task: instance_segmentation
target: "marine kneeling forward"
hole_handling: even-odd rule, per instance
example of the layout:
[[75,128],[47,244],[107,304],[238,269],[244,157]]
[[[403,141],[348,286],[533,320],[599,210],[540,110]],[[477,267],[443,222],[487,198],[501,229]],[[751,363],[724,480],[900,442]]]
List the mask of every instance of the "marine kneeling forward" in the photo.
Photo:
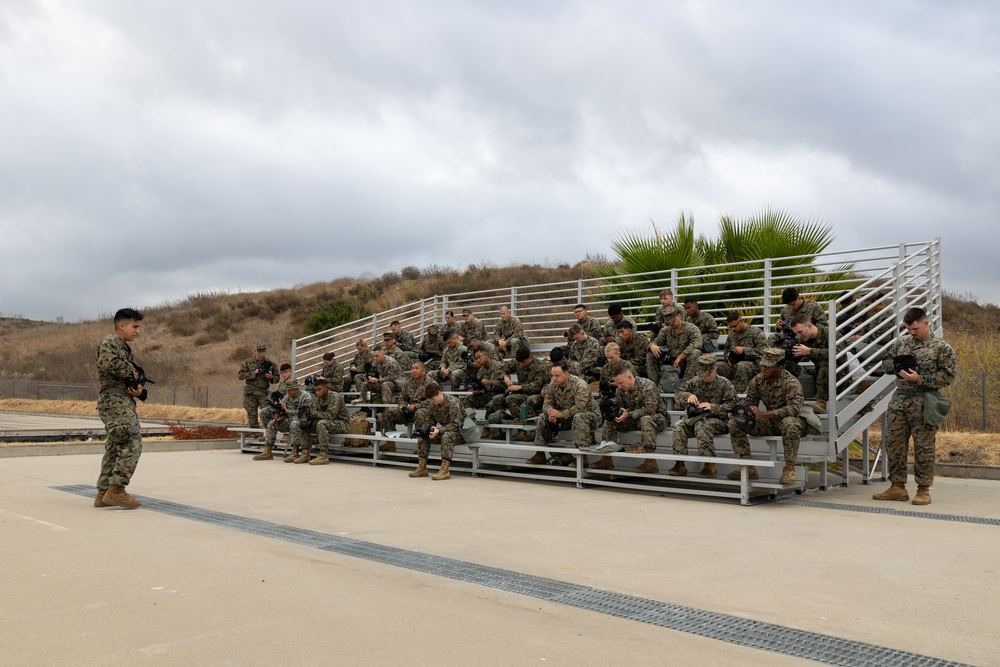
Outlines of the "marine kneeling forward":
[[[627,453],[644,453],[651,454],[655,452],[657,435],[665,430],[670,424],[670,417],[665,404],[652,380],[636,376],[630,365],[624,364],[617,369],[614,377],[615,393],[611,405],[602,400],[603,431],[602,440],[614,442],[620,446],[620,432],[637,430],[641,433],[639,445],[631,445],[626,448]],[[659,469],[655,459],[649,458],[632,470],[639,473],[656,473]],[[612,458],[604,456],[592,465],[597,469],[613,469]]]
[[[290,437],[291,450],[284,461],[298,464],[307,463],[314,465],[324,465],[329,463],[329,449],[331,435],[347,433],[350,419],[342,395],[337,392],[330,391],[329,381],[321,377],[314,382],[315,398],[312,403],[300,410],[298,417],[291,422]],[[319,455],[310,461],[311,437],[316,436],[319,447]]]
[[[278,432],[289,435],[293,422],[297,421],[300,407],[312,405],[313,395],[303,390],[295,379],[291,378],[291,370],[289,365],[288,373],[289,377],[282,380],[281,389],[271,393],[269,405],[261,412],[261,416],[266,418],[264,450],[252,459],[256,461],[273,459],[272,452]],[[285,458],[290,463],[293,458]]]
[[[597,403],[587,383],[582,378],[570,374],[567,364],[561,362],[553,365],[551,371],[551,382],[545,387],[543,406],[534,442],[536,446],[560,446],[553,443],[561,430],[572,430],[574,443],[579,448],[589,446],[593,437],[593,431],[601,426],[602,420]],[[569,454],[558,454],[551,457],[552,464],[575,466],[575,457]],[[546,464],[546,453],[539,451],[527,460],[528,464]]]
[[[737,400],[736,391],[728,379],[717,374],[715,355],[705,354],[698,358],[698,375],[684,382],[674,397],[686,410],[685,416],[678,420],[673,432],[673,452],[678,455],[686,455],[688,451],[688,438],[696,437],[699,455],[706,457],[715,457],[714,436],[729,432],[728,418]],[[698,477],[713,478],[717,475],[716,463],[705,463]],[[677,461],[667,474],[673,476],[683,476],[688,473],[684,461]]]

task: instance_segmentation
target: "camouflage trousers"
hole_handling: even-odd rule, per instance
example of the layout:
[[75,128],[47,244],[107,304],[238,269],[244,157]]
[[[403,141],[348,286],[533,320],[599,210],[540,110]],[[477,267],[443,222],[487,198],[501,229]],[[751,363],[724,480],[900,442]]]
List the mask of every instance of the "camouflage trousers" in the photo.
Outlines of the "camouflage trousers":
[[267,393],[259,389],[247,385],[244,390],[244,394],[243,407],[247,413],[248,426],[252,428],[260,428],[260,423],[258,416],[260,409],[268,405]]
[[127,486],[137,466],[142,450],[141,432],[137,416],[134,399],[126,394],[106,391],[100,394],[97,404],[97,410],[106,430],[105,453],[103,457],[97,486],[98,490],[106,490],[111,486]]
[[816,386],[815,395],[816,400],[829,401],[829,365],[826,361],[818,363],[814,362],[814,366],[810,368],[804,368],[805,372],[814,377]]
[[424,364],[427,370],[431,371],[435,371],[440,369],[440,364],[441,362],[439,357],[433,357],[424,362]]
[[[396,425],[405,423],[402,409],[398,406],[383,410],[377,417],[377,421],[380,430],[384,433],[391,430],[395,430]],[[418,424],[427,421],[429,417],[429,413],[427,409],[422,407],[417,409],[409,423],[414,423]]]
[[418,458],[425,459],[429,457],[430,448],[431,444],[440,444],[441,450],[441,458],[445,461],[451,461],[453,457],[453,450],[456,445],[462,444],[462,436],[457,432],[448,431],[443,433],[439,432],[437,436],[429,440],[424,438],[418,438],[416,451]]
[[[667,386],[665,389],[661,384],[662,367],[658,358],[654,357],[652,352],[647,352],[646,367],[646,372],[647,376],[662,392],[669,393],[675,392],[677,387]],[[684,381],[694,376],[697,371],[697,360],[700,355],[700,351],[694,351],[691,355],[684,360],[678,367],[679,381]]]
[[520,421],[520,408],[522,404],[528,404],[527,417],[537,416],[541,409],[544,400],[540,394],[528,395],[520,393],[505,395],[500,395],[491,400],[486,407],[487,422],[497,424],[503,423],[505,417],[505,409],[513,419]]
[[272,419],[268,421],[265,431],[265,446],[273,446],[276,440],[277,434],[279,432],[288,434],[291,427],[290,423],[291,421],[287,415],[280,419]]
[[[667,418],[661,414],[647,415],[636,418],[629,416],[619,423],[614,420],[604,420],[602,428],[602,439],[619,442],[619,433],[627,431],[640,431],[640,442],[638,446],[642,452],[650,453],[655,452],[657,445],[656,439],[658,433],[663,432],[668,426]],[[632,452],[637,446],[628,446],[630,453],[639,453],[638,451]]]
[[303,430],[298,419],[292,421],[290,432],[290,444],[294,447],[302,447],[308,450],[311,445],[311,436],[315,434],[321,453],[328,453],[331,435],[347,433],[348,423],[342,420],[318,420],[313,422],[308,430]]
[[[571,420],[558,420],[560,430],[567,430],[567,427],[573,431],[573,442],[577,448],[589,445],[593,431],[601,426],[602,418],[598,412],[585,411],[575,414]],[[542,435],[542,429],[538,428],[535,432],[535,445],[540,446],[562,446],[561,443],[546,442]],[[567,461],[573,458],[567,457]]]
[[912,435],[914,455],[914,478],[918,485],[930,487],[934,483],[935,441],[939,425],[925,424],[923,420],[923,402],[918,398],[905,397],[899,407],[890,407],[887,412],[887,430],[885,440],[890,479],[892,483],[905,484],[907,479],[906,465],[910,439]]
[[568,369],[571,374],[584,379],[589,383],[599,379],[600,375],[600,366],[593,366],[585,369],[579,361],[569,361],[567,364]]
[[501,348],[496,339],[491,341],[496,345],[501,357],[504,358],[512,358],[515,356],[517,349],[521,346],[530,346],[527,337],[515,337],[517,336],[507,339],[507,345],[506,349]]
[[362,398],[368,394],[368,402],[374,403],[379,402],[386,404],[394,403],[394,396],[400,392],[404,382],[402,379],[396,380],[381,380],[374,382],[364,382],[361,374],[355,377],[355,383]]
[[460,391],[465,382],[468,371],[464,368],[457,369],[451,369],[447,378],[446,379],[442,379],[439,374],[435,374],[434,378],[439,384],[445,382],[449,383],[451,391]]
[[776,419],[757,418],[756,426],[751,434],[746,433],[737,427],[733,419],[729,420],[729,428],[732,446],[734,453],[740,456],[749,456],[751,453],[749,441],[749,437],[757,437],[781,435],[785,461],[791,463],[796,461],[801,436],[805,429],[804,421],[798,417],[786,417],[780,420]]
[[463,397],[461,404],[464,409],[486,409],[489,413],[491,404],[495,410],[497,405],[502,405],[502,401],[504,394],[500,393],[480,392],[482,393],[473,393]]
[[714,437],[729,431],[726,421],[715,417],[704,417],[693,422],[683,418],[674,426],[673,435],[673,453],[682,455],[688,453],[688,438],[696,437],[699,455],[704,456],[716,456],[714,444]]
[[737,393],[745,393],[750,380],[760,372],[760,367],[757,363],[750,361],[741,361],[734,367],[724,360],[716,363],[717,374],[728,379],[732,382]]

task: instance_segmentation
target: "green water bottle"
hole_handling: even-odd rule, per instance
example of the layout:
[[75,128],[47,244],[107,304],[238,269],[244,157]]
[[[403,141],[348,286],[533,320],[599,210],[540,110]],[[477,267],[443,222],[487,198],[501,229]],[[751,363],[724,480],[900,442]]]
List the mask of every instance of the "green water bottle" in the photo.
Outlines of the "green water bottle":
[[526,403],[521,403],[519,412],[520,420],[522,423],[526,422],[528,415],[528,407]]

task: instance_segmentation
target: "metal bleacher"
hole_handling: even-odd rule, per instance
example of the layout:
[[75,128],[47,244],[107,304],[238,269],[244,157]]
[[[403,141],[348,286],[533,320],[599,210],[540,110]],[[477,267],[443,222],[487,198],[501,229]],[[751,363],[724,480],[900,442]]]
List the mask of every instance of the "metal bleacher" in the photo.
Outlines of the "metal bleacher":
[[[534,349],[550,347],[563,342],[562,332],[574,321],[573,306],[583,302],[593,317],[603,320],[610,303],[621,304],[624,313],[640,324],[652,319],[661,289],[672,288],[677,302],[695,295],[702,311],[713,315],[724,333],[727,312],[738,309],[744,318],[770,335],[781,306],[781,290],[794,286],[804,298],[817,300],[829,314],[830,330],[828,415],[823,417],[824,433],[802,439],[798,463],[813,466],[813,474],[800,474],[798,483],[787,489],[776,484],[777,471],[763,465],[759,483],[749,482],[734,494],[731,481],[656,476],[637,479],[623,466],[614,474],[569,471],[577,486],[614,486],[659,492],[736,497],[746,504],[758,497],[774,498],[782,493],[847,485],[852,471],[864,482],[888,477],[884,457],[869,446],[869,428],[884,417],[893,389],[893,377],[877,375],[880,359],[898,333],[906,309],[917,306],[926,310],[936,335],[942,335],[940,239],[803,257],[787,257],[726,265],[683,268],[644,273],[435,296],[399,306],[348,324],[292,341],[292,363],[296,376],[302,377],[319,370],[323,353],[333,352],[340,363],[351,361],[358,338],[375,345],[394,319],[419,339],[430,324],[443,322],[445,311],[471,308],[491,332],[501,306],[507,305],[521,321]],[[489,440],[470,444],[467,453],[474,475],[490,474],[490,463],[509,476],[539,477],[537,471],[521,470],[525,451],[515,452]],[[775,461],[775,442],[762,438],[752,443],[757,461]],[[670,461],[670,429],[659,437],[658,457]],[[837,309],[844,291],[858,300],[844,312]],[[728,435],[717,438],[720,457],[728,456]],[[381,465],[377,451],[365,460]],[[364,457],[364,452],[353,450],[347,458]]]

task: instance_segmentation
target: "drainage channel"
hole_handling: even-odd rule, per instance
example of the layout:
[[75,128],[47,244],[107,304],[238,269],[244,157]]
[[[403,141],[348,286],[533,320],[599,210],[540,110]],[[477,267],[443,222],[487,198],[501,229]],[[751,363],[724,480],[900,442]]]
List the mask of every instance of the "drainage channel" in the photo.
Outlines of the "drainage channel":
[[777,504],[865,513],[947,521],[986,525],[1000,526],[1000,519],[994,518],[934,513],[917,511],[899,510],[886,507],[874,507],[858,505],[830,503],[788,499],[778,499]]
[[[774,624],[630,595],[370,542],[363,541],[137,495],[146,510],[216,526],[465,582],[708,638],[831,665],[846,666],[957,666],[961,663]],[[52,488],[91,498],[95,492],[92,486],[72,485]]]

